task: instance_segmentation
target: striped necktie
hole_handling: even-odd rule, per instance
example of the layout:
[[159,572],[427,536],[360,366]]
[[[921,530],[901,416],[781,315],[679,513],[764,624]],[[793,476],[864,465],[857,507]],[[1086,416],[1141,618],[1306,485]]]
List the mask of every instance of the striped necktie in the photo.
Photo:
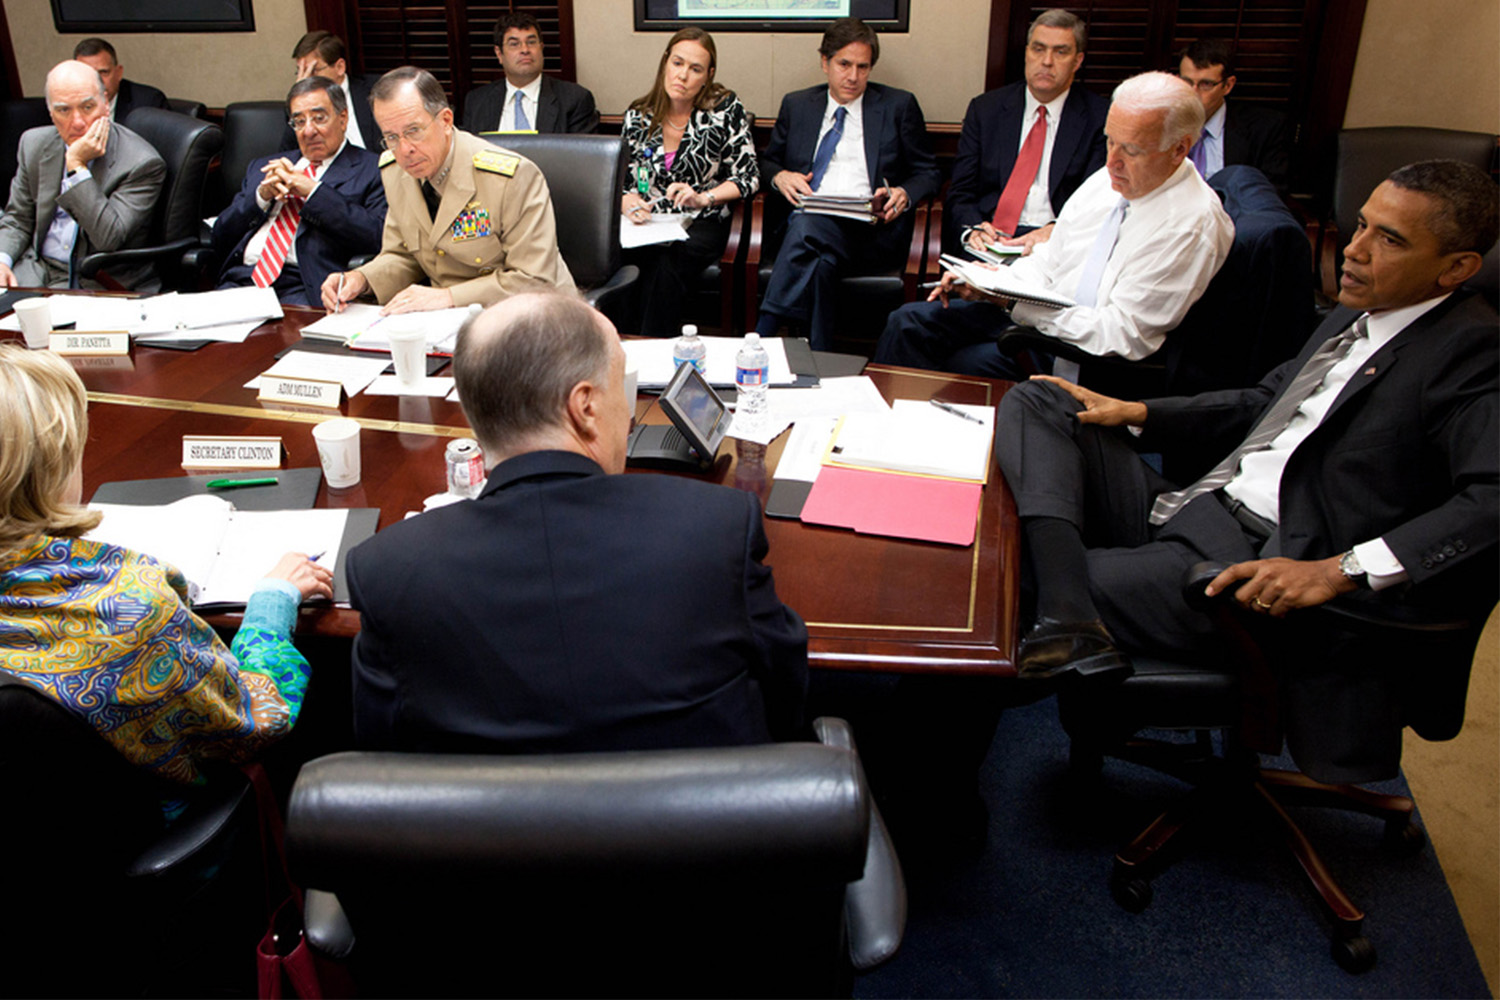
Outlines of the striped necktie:
[[[259,261],[252,272],[252,283],[258,287],[270,287],[280,275],[290,252],[300,220],[300,215],[303,199],[293,196],[284,200],[271,230]],[[314,178],[318,164],[309,163],[304,172],[310,178]]]
[[1246,455],[1266,448],[1288,427],[1302,404],[1322,383],[1331,369],[1344,359],[1357,341],[1368,335],[1368,313],[1360,316],[1348,329],[1326,341],[1307,361],[1275,404],[1268,409],[1238,448],[1194,484],[1184,489],[1161,494],[1156,498],[1150,516],[1152,525],[1162,525],[1191,500],[1202,494],[1216,490],[1229,483]]

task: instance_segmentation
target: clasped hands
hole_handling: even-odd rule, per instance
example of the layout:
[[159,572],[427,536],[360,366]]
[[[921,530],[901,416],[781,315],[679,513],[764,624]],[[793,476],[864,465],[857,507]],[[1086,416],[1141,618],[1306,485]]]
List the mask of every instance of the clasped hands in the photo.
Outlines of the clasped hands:
[[[904,188],[898,185],[877,188],[873,193],[871,201],[872,209],[882,222],[890,223],[910,207],[910,199]],[[772,184],[782,196],[794,206],[800,207],[804,198],[814,193],[811,185],[812,175],[783,169],[772,178]]]
[[[1279,618],[1296,609],[1316,606],[1357,589],[1357,584],[1339,569],[1340,555],[1319,560],[1297,560],[1281,557],[1245,561],[1229,566],[1207,585],[1205,593],[1212,598],[1238,584],[1231,598],[1249,610]],[[1115,399],[1051,375],[1037,375],[1032,380],[1050,382],[1069,394],[1083,407],[1075,414],[1079,422],[1104,426],[1144,426],[1149,411],[1144,403]]]
[[295,165],[283,156],[270,161],[262,167],[264,179],[257,191],[258,198],[266,202],[273,202],[291,197],[306,200],[310,195],[316,184],[315,180],[304,173],[295,169]]

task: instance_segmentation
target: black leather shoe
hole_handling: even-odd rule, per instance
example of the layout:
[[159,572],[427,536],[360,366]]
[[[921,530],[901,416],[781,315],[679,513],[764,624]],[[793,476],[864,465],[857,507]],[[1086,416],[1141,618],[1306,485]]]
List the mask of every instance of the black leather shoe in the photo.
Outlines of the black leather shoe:
[[1064,622],[1040,616],[1020,644],[1017,663],[1019,677],[1029,680],[1048,680],[1066,675],[1096,683],[1121,681],[1133,674],[1133,668],[1127,656],[1116,647],[1111,636],[1100,620]]

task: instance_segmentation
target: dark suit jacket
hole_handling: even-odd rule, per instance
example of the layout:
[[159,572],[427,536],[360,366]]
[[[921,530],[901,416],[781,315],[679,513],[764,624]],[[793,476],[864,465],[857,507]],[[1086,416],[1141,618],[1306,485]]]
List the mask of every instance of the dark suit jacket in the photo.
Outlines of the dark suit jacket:
[[[973,98],[965,114],[944,211],[944,246],[956,247],[961,229],[990,220],[1017,158],[1026,103],[1026,84],[1019,81]],[[1053,211],[1058,213],[1082,181],[1105,164],[1104,125],[1110,102],[1075,83],[1069,91],[1057,128],[1048,179],[1048,189]]]
[[1259,168],[1281,192],[1288,188],[1290,168],[1290,130],[1287,118],[1277,111],[1248,102],[1231,100],[1226,103],[1224,146],[1224,167],[1241,164]]
[[352,603],[364,617],[353,651],[354,732],[361,748],[451,752],[547,752],[746,744],[799,735],[807,678],[805,627],[775,595],[759,504],[752,494],[662,475],[604,475],[596,463],[571,452],[543,451],[521,455],[495,467],[481,496],[396,523],[349,553],[347,572]]
[[[1338,396],[1324,420],[1292,454],[1282,474],[1278,554],[1305,560],[1325,559],[1376,537],[1383,538],[1409,575],[1411,585],[1346,597],[1388,616],[1488,614],[1500,580],[1500,361],[1496,312],[1478,296],[1460,291],[1422,317],[1377,351]],[[1429,638],[1411,657],[1394,657],[1384,648],[1351,659],[1313,656],[1286,668],[1287,735],[1298,764],[1325,781],[1362,781],[1394,775],[1403,724],[1430,738],[1451,738],[1461,724],[1469,666],[1467,655],[1444,659]],[[1215,440],[1228,455],[1320,344],[1350,324],[1358,314],[1341,306],[1320,326],[1301,353],[1251,389],[1147,401],[1150,444]]]
[[[941,177],[928,139],[923,114],[913,93],[871,82],[864,95],[862,107],[865,158],[872,190],[884,186],[886,180],[905,189],[913,206],[936,194]],[[769,197],[785,206],[785,200],[774,194],[772,178],[784,168],[806,174],[812,171],[817,142],[828,98],[828,86],[822,85],[787,94],[783,99],[768,145],[761,157],[762,189],[773,193]],[[875,238],[891,247],[908,245],[915,215],[908,209],[892,226],[875,226]]]
[[[535,130],[544,133],[591,133],[597,130],[599,118],[592,92],[578,84],[558,79],[544,74],[541,79]],[[462,126],[464,130],[476,134],[496,130],[506,97],[506,82],[503,77],[497,81],[471,90],[464,100]]]
[[123,124],[131,112],[140,108],[147,107],[171,110],[165,94],[157,88],[122,78],[117,94],[115,109],[115,121]]
[[[352,256],[379,253],[387,206],[376,155],[349,142],[325,172],[320,185],[304,205],[295,241],[303,298],[283,300],[314,307],[321,305],[321,285],[329,273],[345,270]],[[211,239],[215,252],[222,260],[220,286],[249,284],[250,277],[242,260],[247,244],[269,215],[260,209],[255,194],[263,175],[261,169],[272,157],[264,157],[251,163],[237,198],[216,218]],[[295,149],[278,154],[295,163],[302,155]]]

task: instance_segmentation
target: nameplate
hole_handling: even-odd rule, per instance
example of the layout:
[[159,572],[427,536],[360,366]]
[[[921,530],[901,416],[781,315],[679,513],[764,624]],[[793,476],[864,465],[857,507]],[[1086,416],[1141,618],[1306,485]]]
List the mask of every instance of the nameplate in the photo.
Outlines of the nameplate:
[[129,354],[130,341],[128,332],[55,332],[50,335],[49,349],[59,355],[85,356],[116,356]]
[[341,382],[335,381],[262,375],[260,379],[258,399],[263,402],[272,402],[329,408],[338,408],[341,402],[343,387]]
[[280,468],[282,461],[282,442],[280,437],[259,437],[247,436],[223,437],[183,435],[182,469],[269,469]]
[[75,370],[100,371],[134,371],[134,363],[130,355],[110,356],[75,356],[68,356],[68,362]]

